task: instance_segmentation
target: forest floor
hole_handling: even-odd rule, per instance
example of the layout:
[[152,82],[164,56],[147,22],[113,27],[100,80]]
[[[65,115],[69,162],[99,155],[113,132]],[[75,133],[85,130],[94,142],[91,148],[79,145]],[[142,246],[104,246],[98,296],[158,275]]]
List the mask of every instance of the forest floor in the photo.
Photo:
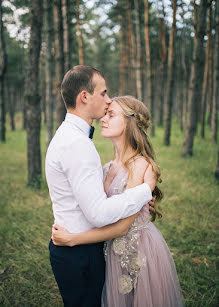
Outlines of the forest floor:
[[[156,137],[151,139],[156,153],[158,163],[161,167],[163,181],[161,188],[165,196],[160,206],[164,217],[155,221],[156,226],[160,229],[169,246],[175,262],[185,301],[185,306],[195,306],[199,307],[216,306],[216,264],[217,260],[216,251],[216,219],[218,215],[219,197],[219,186],[214,177],[217,155],[217,145],[213,144],[210,138],[210,131],[207,131],[206,140],[196,137],[194,147],[194,156],[186,159],[181,158],[183,135],[174,123],[172,131],[171,146],[162,146],[163,132],[162,128],[156,128]],[[13,132],[7,132],[7,142],[0,145],[0,282],[0,306],[63,306],[50,266],[48,248],[53,220],[51,204],[44,175],[41,190],[32,190],[26,186],[27,177],[26,140],[26,133],[21,130],[21,119],[18,115],[16,119],[17,130]],[[112,145],[108,140],[100,138],[100,128],[97,123],[94,140],[103,164],[112,159],[113,155]],[[42,141],[42,164],[44,169],[45,147],[45,129],[43,126],[41,135]]]

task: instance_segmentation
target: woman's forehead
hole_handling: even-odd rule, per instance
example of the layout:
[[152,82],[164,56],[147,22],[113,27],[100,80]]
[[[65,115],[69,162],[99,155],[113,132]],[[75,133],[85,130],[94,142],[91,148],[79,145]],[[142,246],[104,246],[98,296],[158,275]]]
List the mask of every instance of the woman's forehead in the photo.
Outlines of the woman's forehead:
[[118,103],[115,101],[113,99],[108,109],[108,112],[122,113],[122,109]]

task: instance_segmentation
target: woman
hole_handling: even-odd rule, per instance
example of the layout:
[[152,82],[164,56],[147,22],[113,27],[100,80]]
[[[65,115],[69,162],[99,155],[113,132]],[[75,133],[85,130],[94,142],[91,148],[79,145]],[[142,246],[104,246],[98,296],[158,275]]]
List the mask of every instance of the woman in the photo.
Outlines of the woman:
[[[167,245],[159,231],[149,219],[149,206],[147,204],[136,214],[111,225],[77,234],[70,234],[62,227],[54,225],[52,237],[54,244],[70,246],[105,241],[106,279],[102,297],[102,305],[110,307],[140,307],[147,306],[172,307],[183,306],[181,292],[173,260]],[[105,116],[101,119],[102,125],[101,136],[111,139],[114,145],[116,158],[105,165],[103,169],[104,175],[104,187],[108,197],[117,194],[122,193],[124,189],[133,187],[142,183],[146,167],[152,167],[157,181],[161,182],[159,169],[154,160],[153,150],[147,135],[147,130],[150,124],[149,112],[143,103],[130,96],[123,96],[114,98]],[[162,199],[162,191],[156,186],[153,192],[157,202]],[[156,204],[153,219],[154,221],[156,214],[161,215]]]

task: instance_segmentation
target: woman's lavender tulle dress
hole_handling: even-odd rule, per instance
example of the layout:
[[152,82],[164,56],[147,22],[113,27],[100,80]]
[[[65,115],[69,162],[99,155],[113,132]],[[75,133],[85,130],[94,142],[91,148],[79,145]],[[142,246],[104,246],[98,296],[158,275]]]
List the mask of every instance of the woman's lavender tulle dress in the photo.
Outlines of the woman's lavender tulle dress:
[[[126,235],[106,242],[105,245],[106,269],[106,280],[102,296],[102,307],[174,307],[183,306],[183,300],[174,262],[169,249],[164,239],[159,231],[152,222],[149,221],[149,213],[148,204],[142,208],[140,213]],[[107,193],[108,197],[113,195],[122,193],[125,188],[128,176],[126,169],[121,169],[118,174],[114,179],[109,188]],[[111,161],[104,166],[104,180],[109,169]]]

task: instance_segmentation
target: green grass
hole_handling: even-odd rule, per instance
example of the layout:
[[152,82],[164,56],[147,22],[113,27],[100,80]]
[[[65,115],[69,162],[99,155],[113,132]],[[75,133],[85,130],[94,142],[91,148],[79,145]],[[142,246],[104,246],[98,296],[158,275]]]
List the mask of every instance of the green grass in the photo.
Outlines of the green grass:
[[[175,261],[181,286],[183,291],[186,306],[216,306],[216,220],[218,216],[219,194],[219,186],[213,175],[216,166],[217,146],[211,142],[209,130],[205,140],[196,137],[194,148],[194,154],[193,158],[182,159],[181,154],[183,135],[174,123],[170,146],[165,148],[162,144],[163,134],[163,129],[156,129],[156,137],[151,140],[156,152],[157,160],[161,167],[163,183],[161,187],[165,195],[161,205],[163,218],[156,221],[156,225],[160,229],[170,248]],[[34,191],[26,186],[27,177],[26,160],[26,134],[21,129],[21,119],[19,114],[16,119],[18,130],[14,132],[7,132],[7,142],[0,145],[0,282],[0,306],[62,306],[62,302],[50,267],[49,260],[48,246],[53,219],[51,205],[44,175],[41,190]],[[99,137],[99,127],[97,123],[94,141],[104,163],[113,158],[112,144],[108,141]],[[42,160],[44,165],[45,149],[45,127],[41,132],[42,142]]]

